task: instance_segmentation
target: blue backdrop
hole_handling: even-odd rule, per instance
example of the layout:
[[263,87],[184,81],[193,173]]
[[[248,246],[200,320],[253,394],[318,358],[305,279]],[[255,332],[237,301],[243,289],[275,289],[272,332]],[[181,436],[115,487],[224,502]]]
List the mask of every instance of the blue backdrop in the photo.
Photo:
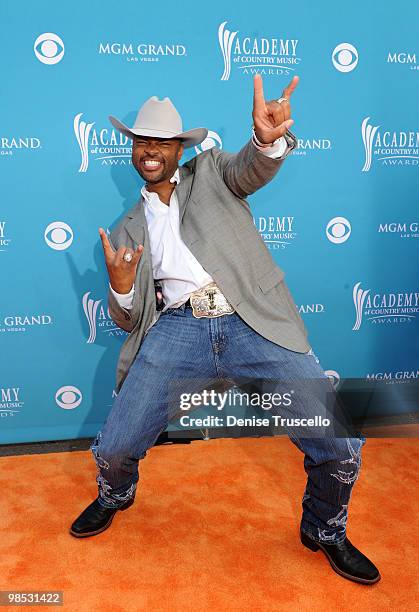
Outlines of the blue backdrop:
[[0,436],[1,443],[74,438],[96,434],[112,405],[117,357],[126,333],[114,326],[107,311],[107,276],[97,227],[112,228],[137,201],[142,181],[130,164],[130,143],[111,127],[107,116],[112,113],[131,126],[138,109],[150,95],[169,96],[182,114],[185,129],[205,125],[212,133],[202,147],[217,146],[236,152],[250,136],[253,73],[262,72],[266,99],[277,98],[295,73],[301,77],[291,105],[299,147],[286,161],[274,181],[250,198],[255,222],[278,264],[286,271],[286,280],[309,331],[309,339],[324,369],[334,378],[386,379],[394,396],[391,412],[412,410],[400,391],[418,376],[419,288],[417,270],[419,237],[418,196],[419,140],[418,128],[419,50],[417,35],[419,4],[413,1],[398,5],[369,1],[342,3],[306,1],[256,4],[252,1],[198,3],[161,1],[151,5],[129,1],[15,2],[2,0],[0,11],[1,83],[0,171],[1,175],[0,247],[1,291],[0,320],[1,359]]

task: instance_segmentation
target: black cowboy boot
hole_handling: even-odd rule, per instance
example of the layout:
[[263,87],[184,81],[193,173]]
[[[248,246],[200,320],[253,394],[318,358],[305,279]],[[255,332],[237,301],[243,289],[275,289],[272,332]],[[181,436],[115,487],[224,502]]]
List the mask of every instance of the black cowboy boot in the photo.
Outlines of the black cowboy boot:
[[117,511],[126,509],[132,505],[134,500],[132,499],[119,508],[108,508],[104,507],[99,503],[98,498],[90,504],[73,523],[70,529],[70,534],[79,538],[92,536],[102,532],[110,526]]
[[322,549],[334,571],[340,575],[350,580],[364,584],[373,584],[379,581],[381,577],[377,568],[367,557],[351,544],[347,537],[343,542],[336,544],[328,544],[316,541],[301,530],[300,535],[302,544],[314,552]]

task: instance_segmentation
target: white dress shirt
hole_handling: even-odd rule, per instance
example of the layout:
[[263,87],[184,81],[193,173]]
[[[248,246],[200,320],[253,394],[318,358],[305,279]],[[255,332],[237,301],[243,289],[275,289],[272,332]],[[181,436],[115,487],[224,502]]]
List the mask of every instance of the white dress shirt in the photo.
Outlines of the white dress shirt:
[[[176,189],[172,193],[169,205],[161,202],[157,193],[148,191],[144,185],[141,190],[143,198],[150,241],[153,274],[153,278],[160,281],[165,305],[163,310],[172,307],[176,307],[186,302],[192,292],[205,286],[213,280],[209,273],[204,269],[191,252],[181,238],[179,227],[179,209]],[[273,158],[281,158],[288,148],[285,138],[281,137],[269,147],[261,147],[253,140],[254,146],[267,156]],[[128,310],[132,308],[134,293],[134,285],[128,294],[120,294],[115,292],[109,283],[111,290],[120,306]],[[169,182],[179,183],[180,179],[178,168]]]

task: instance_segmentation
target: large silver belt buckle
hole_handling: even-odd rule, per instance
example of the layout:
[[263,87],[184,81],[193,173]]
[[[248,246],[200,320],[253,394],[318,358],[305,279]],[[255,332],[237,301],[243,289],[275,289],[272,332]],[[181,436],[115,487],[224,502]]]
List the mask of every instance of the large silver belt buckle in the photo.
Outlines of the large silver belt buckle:
[[232,305],[227,300],[218,287],[215,282],[213,282],[200,289],[193,292],[190,296],[190,301],[192,308],[192,315],[197,318],[208,317],[218,317],[227,314],[231,314],[235,311]]

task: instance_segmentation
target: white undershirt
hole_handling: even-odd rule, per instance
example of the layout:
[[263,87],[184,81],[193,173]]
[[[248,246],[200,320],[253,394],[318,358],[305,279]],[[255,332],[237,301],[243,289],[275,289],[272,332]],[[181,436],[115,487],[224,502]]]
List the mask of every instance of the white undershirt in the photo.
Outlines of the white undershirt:
[[[169,205],[161,202],[157,193],[147,191],[144,185],[141,190],[149,234],[153,273],[153,278],[160,281],[165,304],[164,309],[179,306],[186,301],[192,292],[203,287],[214,280],[196,259],[181,238],[179,228],[179,209],[176,189],[172,193]],[[285,138],[281,137],[270,147],[260,147],[253,141],[254,146],[267,156],[273,158],[282,157],[288,147]],[[120,294],[115,292],[109,283],[111,290],[120,306],[128,310],[132,308],[134,293],[134,285],[128,294]],[[179,183],[181,179],[178,168],[169,182]]]

